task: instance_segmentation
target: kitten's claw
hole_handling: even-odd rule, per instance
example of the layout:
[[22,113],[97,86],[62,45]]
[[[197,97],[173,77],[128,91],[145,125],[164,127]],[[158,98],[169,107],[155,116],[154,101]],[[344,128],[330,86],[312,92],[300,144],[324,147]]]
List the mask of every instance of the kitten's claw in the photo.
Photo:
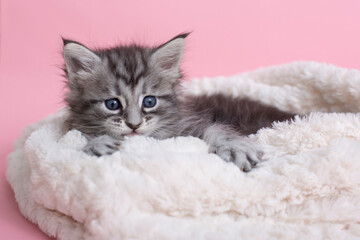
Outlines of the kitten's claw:
[[105,155],[109,155],[119,150],[120,145],[121,141],[110,136],[106,135],[101,135],[103,136],[96,137],[90,140],[84,149],[84,152],[90,155],[100,156]]
[[232,139],[224,142],[216,146],[211,146],[210,152],[215,153],[225,161],[228,162],[232,162],[239,167],[239,169],[245,172],[249,171],[254,167],[261,161],[262,153],[259,149],[257,145],[246,138],[235,138],[237,139]]

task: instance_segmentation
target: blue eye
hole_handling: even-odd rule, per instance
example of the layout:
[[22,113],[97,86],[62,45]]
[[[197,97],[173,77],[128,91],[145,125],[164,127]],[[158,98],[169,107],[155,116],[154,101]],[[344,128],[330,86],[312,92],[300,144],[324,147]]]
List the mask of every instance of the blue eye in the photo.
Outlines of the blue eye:
[[156,97],[152,96],[145,96],[143,100],[143,106],[146,108],[151,108],[155,106],[156,104]]
[[120,108],[120,101],[118,99],[115,98],[111,99],[105,100],[105,106],[110,110],[116,110]]

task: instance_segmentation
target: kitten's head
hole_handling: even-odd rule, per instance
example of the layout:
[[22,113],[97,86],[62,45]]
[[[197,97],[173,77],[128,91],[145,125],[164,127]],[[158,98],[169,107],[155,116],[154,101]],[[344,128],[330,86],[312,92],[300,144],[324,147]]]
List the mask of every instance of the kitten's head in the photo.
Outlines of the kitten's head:
[[155,48],[143,47],[135,45],[123,46],[102,50],[92,50],[77,42],[64,40],[64,49],[65,71],[67,80],[67,85],[70,90],[67,94],[65,99],[70,109],[69,123],[71,128],[75,128],[89,135],[98,135],[107,134],[116,137],[132,134],[154,135],[160,138],[165,137],[170,126],[177,122],[177,97],[178,81],[181,77],[180,64],[184,46],[184,38],[189,34],[182,34]]

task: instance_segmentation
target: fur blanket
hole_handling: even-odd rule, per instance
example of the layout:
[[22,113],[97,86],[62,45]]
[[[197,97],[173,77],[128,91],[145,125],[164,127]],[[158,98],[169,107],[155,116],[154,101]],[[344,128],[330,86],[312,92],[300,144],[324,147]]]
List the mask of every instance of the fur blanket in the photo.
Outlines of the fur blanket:
[[184,83],[189,94],[211,94],[221,92],[229,95],[244,96],[276,106],[281,109],[303,114],[314,112],[303,118],[297,118],[292,122],[275,123],[271,129],[262,129],[251,137],[263,146],[265,161],[249,173],[243,173],[234,165],[223,161],[215,155],[208,153],[208,146],[199,139],[191,137],[180,137],[161,141],[140,136],[127,139],[121,151],[110,156],[96,157],[87,155],[81,151],[87,140],[78,131],[62,132],[61,126],[66,114],[65,109],[26,129],[25,134],[17,141],[15,151],[7,158],[7,179],[14,191],[21,211],[26,218],[35,223],[47,234],[61,240],[168,239],[235,239],[351,239],[360,238],[360,114],[355,113],[360,111],[360,72],[312,62],[297,62],[278,66],[270,67],[230,77],[219,77],[211,79],[197,79]]

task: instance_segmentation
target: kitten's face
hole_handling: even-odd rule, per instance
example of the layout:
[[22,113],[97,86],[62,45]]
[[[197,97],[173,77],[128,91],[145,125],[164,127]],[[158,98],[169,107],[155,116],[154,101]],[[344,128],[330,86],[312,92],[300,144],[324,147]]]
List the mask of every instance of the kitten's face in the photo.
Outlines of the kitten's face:
[[72,127],[92,136],[107,134],[118,138],[128,135],[140,134],[149,136],[155,135],[159,138],[166,137],[170,128],[177,120],[177,99],[176,95],[178,80],[181,76],[179,66],[183,49],[185,35],[181,35],[156,48],[147,48],[135,46],[121,47],[98,51],[92,51],[77,42],[64,41],[64,56],[66,67],[66,74],[70,91],[66,97],[66,101],[70,107],[71,113],[69,122]]

